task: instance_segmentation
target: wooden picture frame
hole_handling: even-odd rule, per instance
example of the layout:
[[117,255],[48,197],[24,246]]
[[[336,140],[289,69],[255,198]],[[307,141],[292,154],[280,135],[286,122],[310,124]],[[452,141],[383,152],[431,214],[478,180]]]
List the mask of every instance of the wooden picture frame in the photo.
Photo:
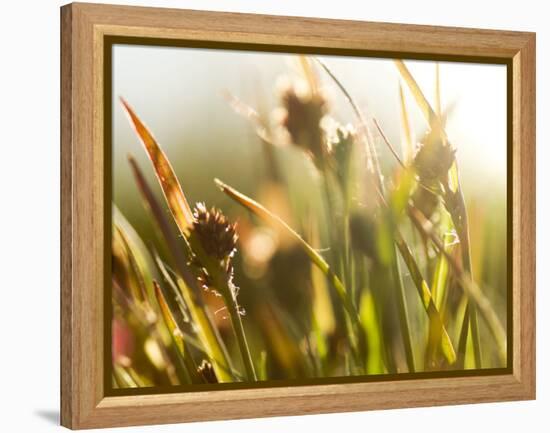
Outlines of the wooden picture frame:
[[[255,15],[75,3],[61,7],[61,407],[61,424],[72,429],[208,420],[353,411],[423,406],[534,399],[535,395],[535,33]],[[106,396],[104,376],[104,259],[110,240],[106,238],[104,189],[106,181],[104,141],[104,39],[111,36],[152,38],[218,43],[247,43],[261,47],[284,46],[312,50],[357,50],[371,55],[390,56],[394,53],[426,60],[434,56],[505,61],[511,66],[511,119],[512,161],[511,165],[512,219],[512,305],[511,368],[504,374],[437,378],[422,377],[374,382],[210,391],[185,393],[124,396]]]

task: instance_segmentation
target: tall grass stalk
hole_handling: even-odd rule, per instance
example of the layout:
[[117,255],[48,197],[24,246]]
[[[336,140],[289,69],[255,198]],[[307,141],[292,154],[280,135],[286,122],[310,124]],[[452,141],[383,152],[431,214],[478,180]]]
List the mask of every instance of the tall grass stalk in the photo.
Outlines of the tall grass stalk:
[[[424,217],[421,212],[413,207],[409,207],[408,212],[411,218],[418,230],[428,236],[440,253],[445,256],[460,286],[464,292],[475,305],[481,314],[489,329],[497,345],[501,362],[506,364],[506,333],[496,313],[492,307],[490,302],[472,278],[470,274],[464,270],[460,264],[446,251],[443,243],[434,232],[431,222]],[[467,314],[464,319],[467,320]]]
[[[454,179],[454,190],[447,189],[445,197],[447,207],[455,225],[461,245],[461,249],[464,265],[468,274],[472,275],[471,262],[470,244],[467,213],[466,206],[460,183],[458,179],[458,171],[457,162],[455,158],[453,170],[455,170]],[[395,64],[401,76],[407,85],[426,120],[431,129],[437,131],[445,142],[447,142],[447,138],[444,130],[444,126],[441,118],[431,106],[414,78],[402,60],[394,60]],[[472,339],[476,368],[481,368],[481,354],[479,334],[476,309],[474,306],[468,306],[466,310],[468,315],[468,320],[463,320],[463,326],[470,325],[471,329]],[[439,81],[437,79],[436,88],[439,89]],[[436,99],[440,99],[439,95]]]
[[[376,180],[376,187],[383,197],[385,190],[381,168],[374,146],[370,141],[368,137],[368,126],[364,116],[353,98],[342,83],[325,63],[317,57],[315,59],[333,81],[343,94],[352,108],[361,126],[367,151],[368,164],[375,174]],[[403,345],[408,368],[411,373],[416,371],[409,319],[409,315],[407,311],[407,305],[403,280],[400,270],[395,247],[392,251],[391,264],[395,283],[397,286],[397,299],[398,303],[399,319],[403,341]],[[399,158],[392,146],[390,149],[400,162]]]
[[[455,351],[451,340],[449,336],[438,308],[435,303],[429,285],[423,277],[419,267],[409,246],[397,227],[394,230],[394,236],[396,245],[410,273],[430,322],[430,341],[440,343],[442,351],[448,363],[452,365],[457,359]],[[393,149],[392,145],[384,133],[378,122],[375,122],[381,136],[389,149]],[[385,207],[389,207],[384,198],[380,194],[380,201]],[[396,152],[392,152],[404,169],[404,165],[400,160]],[[400,214],[403,209],[398,209],[395,213]]]
[[361,342],[360,336],[362,332],[358,314],[353,302],[346,288],[321,255],[313,248],[297,233],[280,218],[255,201],[217,179],[215,179],[216,185],[226,194],[258,217],[267,222],[278,226],[285,230],[302,248],[311,260],[327,278],[336,291],[337,294],[341,300],[349,318],[350,322],[351,343],[353,347],[358,347]]
[[162,234],[167,244],[178,271],[177,285],[179,292],[183,297],[186,305],[189,309],[194,322],[197,326],[198,334],[207,351],[209,356],[213,362],[216,373],[220,381],[233,381],[235,377],[231,373],[233,369],[227,350],[214,324],[210,313],[202,298],[196,279],[189,269],[179,245],[178,240],[174,235],[160,205],[157,201],[134,158],[130,156],[129,160],[136,183],[147,207],[150,211]]

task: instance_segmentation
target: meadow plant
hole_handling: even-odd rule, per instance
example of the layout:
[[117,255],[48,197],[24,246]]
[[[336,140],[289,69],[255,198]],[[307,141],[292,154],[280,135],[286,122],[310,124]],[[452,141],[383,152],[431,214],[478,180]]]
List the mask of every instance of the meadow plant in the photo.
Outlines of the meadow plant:
[[[436,110],[432,108],[403,61],[394,61],[400,74],[400,109],[403,153],[400,157],[378,121],[365,115],[333,71],[320,59],[298,55],[299,73],[278,90],[278,103],[271,118],[261,117],[255,109],[226,92],[229,105],[248,120],[264,147],[268,169],[255,199],[214,177],[211,184],[242,208],[244,217],[237,222],[219,209],[200,202],[190,206],[182,185],[193,179],[178,178],[163,149],[127,101],[120,101],[150,161],[164,198],[159,200],[133,156],[128,157],[138,193],[161,241],[161,250],[148,246],[120,211],[114,206],[112,251],[113,266],[112,383],[118,388],[363,375],[426,371],[443,371],[504,366],[506,361],[506,333],[481,280],[474,279],[466,202],[461,188],[456,154],[461,150],[450,143],[445,131],[447,113],[442,113],[437,76]],[[300,188],[286,170],[280,156],[290,152],[301,156],[304,169],[313,172],[316,185],[309,203],[297,203],[294,191]],[[427,132],[417,143],[413,142],[405,94],[407,88],[426,120]],[[346,125],[338,122],[327,94],[340,94],[355,113]],[[383,171],[376,139],[393,155],[395,163],[390,170]],[[248,294],[246,309],[240,299],[243,290],[258,291]]]

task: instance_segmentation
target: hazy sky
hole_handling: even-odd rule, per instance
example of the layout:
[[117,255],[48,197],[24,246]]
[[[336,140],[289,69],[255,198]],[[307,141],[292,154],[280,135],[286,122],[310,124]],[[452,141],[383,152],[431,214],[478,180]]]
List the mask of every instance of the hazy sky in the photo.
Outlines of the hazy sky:
[[[175,48],[116,45],[113,56],[113,96],[124,96],[154,133],[169,155],[178,155],[185,145],[186,161],[192,167],[192,159],[206,154],[213,160],[254,154],[258,146],[251,143],[250,125],[234,114],[221,94],[226,90],[267,114],[276,106],[277,83],[282,76],[297,73],[291,56],[282,54]],[[479,185],[479,179],[505,194],[506,162],[506,66],[444,62],[440,66],[442,109],[453,107],[447,126],[447,133],[457,152],[462,177],[467,185]],[[395,147],[400,148],[401,126],[398,93],[399,76],[391,59],[344,57],[322,57],[368,116],[378,120]],[[144,161],[145,156],[115,98],[113,131],[114,135],[113,159],[116,191],[117,183],[125,184],[129,177],[126,161],[127,152],[131,152]],[[434,99],[435,63],[430,61],[405,61],[408,67],[430,101]],[[347,103],[323,72],[318,72],[328,89],[336,117],[343,122],[353,122],[354,118]],[[404,90],[417,140],[421,137],[427,126],[410,93]]]

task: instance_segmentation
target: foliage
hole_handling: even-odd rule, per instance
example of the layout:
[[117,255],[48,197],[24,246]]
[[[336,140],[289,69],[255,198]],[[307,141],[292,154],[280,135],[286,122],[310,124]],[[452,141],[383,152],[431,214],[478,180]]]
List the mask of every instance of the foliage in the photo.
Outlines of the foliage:
[[[214,177],[213,184],[243,209],[239,223],[219,209],[198,202],[192,208],[165,152],[126,100],[120,101],[150,160],[165,200],[160,201],[133,157],[128,158],[140,198],[162,244],[160,251],[147,244],[115,206],[112,243],[113,271],[113,383],[116,388],[303,378],[498,367],[506,364],[506,333],[485,290],[486,282],[474,279],[467,207],[460,183],[456,152],[445,133],[446,114],[440,113],[439,93],[434,111],[402,60],[395,62],[403,83],[427,121],[427,134],[417,143],[413,143],[404,88],[400,87],[400,109],[405,152],[402,160],[376,120],[368,121],[336,75],[319,59],[299,56],[301,76],[281,90],[274,124],[263,118],[252,108],[228,93],[227,100],[237,113],[248,118],[264,148],[269,169],[254,199]],[[315,172],[316,186],[309,203],[296,203],[292,192],[299,187],[276,156],[287,151],[301,154],[303,169]],[[321,75],[348,101],[355,116],[347,126],[336,122]],[[376,132],[397,163],[383,173],[374,138]],[[240,301],[246,295],[246,310]]]

